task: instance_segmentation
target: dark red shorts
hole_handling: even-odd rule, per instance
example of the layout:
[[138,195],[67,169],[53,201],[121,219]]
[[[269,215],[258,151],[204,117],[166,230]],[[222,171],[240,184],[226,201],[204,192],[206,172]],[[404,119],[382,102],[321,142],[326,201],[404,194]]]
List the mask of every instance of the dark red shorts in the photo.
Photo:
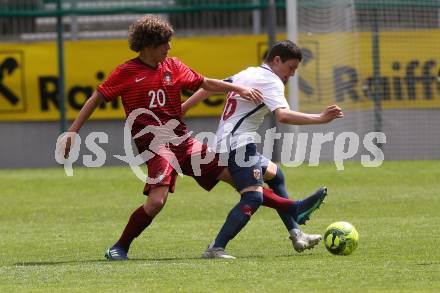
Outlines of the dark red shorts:
[[193,177],[201,187],[209,191],[218,183],[218,175],[222,172],[225,167],[219,165],[219,159],[218,154],[208,149],[207,145],[199,142],[190,137],[189,139],[177,146],[172,145],[168,148],[163,147],[157,152],[155,156],[147,161],[148,175],[147,182],[144,188],[144,194],[147,195],[152,187],[157,186],[169,186],[169,192],[174,193],[176,181],[178,175],[177,168],[185,175]]

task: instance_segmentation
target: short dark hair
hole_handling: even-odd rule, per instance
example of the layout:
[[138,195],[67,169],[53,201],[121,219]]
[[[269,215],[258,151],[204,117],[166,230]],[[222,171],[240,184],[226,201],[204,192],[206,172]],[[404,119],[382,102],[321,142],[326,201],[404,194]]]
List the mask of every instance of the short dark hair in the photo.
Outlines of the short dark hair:
[[140,51],[146,47],[151,47],[155,48],[170,41],[174,31],[171,25],[165,20],[157,16],[151,15],[146,15],[130,25],[128,40],[130,49],[136,52]]
[[278,42],[274,45],[273,46],[268,53],[265,59],[265,62],[272,62],[276,55],[280,57],[282,62],[286,62],[287,60],[294,59],[298,59],[300,62],[302,59],[302,54],[300,49],[296,44],[289,40],[285,40]]

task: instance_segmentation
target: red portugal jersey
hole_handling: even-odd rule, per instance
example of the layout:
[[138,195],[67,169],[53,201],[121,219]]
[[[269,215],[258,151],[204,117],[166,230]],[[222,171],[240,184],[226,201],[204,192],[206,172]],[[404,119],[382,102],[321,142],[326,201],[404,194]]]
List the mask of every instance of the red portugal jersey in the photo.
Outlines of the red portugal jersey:
[[[178,127],[173,130],[177,136],[181,136],[187,133],[186,125],[182,122],[181,101],[181,89],[188,89],[192,91],[197,90],[203,81],[204,77],[192,70],[176,58],[167,58],[155,68],[144,63],[138,58],[132,59],[123,64],[119,65],[103,83],[98,87],[98,91],[104,96],[106,101],[111,101],[121,96],[124,109],[127,117],[134,109],[144,108],[154,113],[158,119],[152,115],[144,114],[138,116],[133,127],[132,134],[134,134],[148,125],[162,125],[172,119],[177,119],[180,123]],[[145,134],[142,145],[147,141],[148,145],[151,138]]]

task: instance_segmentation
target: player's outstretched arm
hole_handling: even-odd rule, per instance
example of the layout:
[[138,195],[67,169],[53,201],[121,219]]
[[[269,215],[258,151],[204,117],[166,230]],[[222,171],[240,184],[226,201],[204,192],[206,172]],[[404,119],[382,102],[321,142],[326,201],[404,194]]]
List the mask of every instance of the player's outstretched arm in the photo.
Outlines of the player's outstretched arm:
[[182,113],[183,115],[191,108],[195,105],[204,100],[208,98],[208,97],[213,93],[202,88],[197,91],[181,105]]
[[94,111],[104,100],[104,96],[96,90],[92,95],[86,102],[80,111],[77,117],[69,128],[68,133],[62,138],[57,146],[58,151],[66,158],[68,158],[71,146],[73,143],[74,134],[79,132],[79,131],[85,122],[91,115]]
[[280,108],[275,110],[275,116],[278,122],[283,123],[297,125],[316,124],[320,124],[327,123],[335,119],[343,117],[343,113],[340,107],[336,105],[327,106],[325,110],[319,114],[311,114],[300,112],[293,111],[289,109],[285,108]]
[[240,95],[244,99],[252,101],[257,104],[259,104],[263,101],[263,97],[261,92],[257,89],[243,86],[232,83],[225,82],[220,80],[214,79],[205,78],[201,86],[204,89],[211,92],[228,92],[233,91]]
[[105,101],[103,96],[100,92],[96,91],[92,94],[92,95],[86,102],[80,111],[77,117],[72,124],[68,131],[71,132],[79,132],[82,126],[101,103]]

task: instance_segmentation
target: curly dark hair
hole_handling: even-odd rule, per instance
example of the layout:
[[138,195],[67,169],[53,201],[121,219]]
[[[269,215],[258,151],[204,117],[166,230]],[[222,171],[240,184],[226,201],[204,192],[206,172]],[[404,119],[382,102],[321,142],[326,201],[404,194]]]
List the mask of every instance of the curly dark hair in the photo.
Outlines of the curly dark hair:
[[140,51],[146,47],[152,47],[154,48],[159,46],[170,41],[174,31],[171,25],[165,20],[157,16],[151,15],[145,15],[130,26],[128,40],[130,49],[136,52]]

